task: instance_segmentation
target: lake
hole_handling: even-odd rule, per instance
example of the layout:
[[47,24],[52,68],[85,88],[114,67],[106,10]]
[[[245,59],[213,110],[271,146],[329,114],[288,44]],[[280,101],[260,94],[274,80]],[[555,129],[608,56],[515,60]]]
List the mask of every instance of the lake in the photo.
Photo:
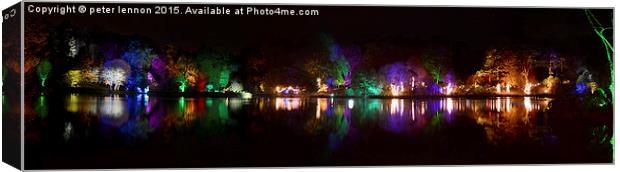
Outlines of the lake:
[[550,115],[544,112],[550,107],[551,98],[527,97],[389,99],[353,98],[282,98],[266,97],[246,99],[238,98],[206,98],[160,97],[144,95],[113,95],[107,96],[79,94],[71,94],[64,96],[41,96],[26,100],[26,169],[55,168],[140,168],[274,166],[337,166],[467,164],[496,164],[602,162],[611,161],[591,152],[586,146],[577,145],[566,140],[588,140],[580,135],[560,137],[549,123]]

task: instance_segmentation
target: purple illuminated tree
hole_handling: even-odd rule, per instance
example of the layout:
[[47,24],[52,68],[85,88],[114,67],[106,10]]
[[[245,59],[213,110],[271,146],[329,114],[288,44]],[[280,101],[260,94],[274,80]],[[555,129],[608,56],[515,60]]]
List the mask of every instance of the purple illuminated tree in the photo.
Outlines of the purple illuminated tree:
[[381,69],[382,72],[385,76],[388,83],[385,84],[399,84],[402,82],[406,84],[408,84],[410,81],[413,74],[408,68],[407,66],[402,63],[399,62],[386,65]]

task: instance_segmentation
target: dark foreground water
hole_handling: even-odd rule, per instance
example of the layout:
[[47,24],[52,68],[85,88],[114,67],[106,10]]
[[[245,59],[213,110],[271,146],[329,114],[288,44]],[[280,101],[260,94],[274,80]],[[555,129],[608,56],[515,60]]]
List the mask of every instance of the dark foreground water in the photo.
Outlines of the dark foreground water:
[[156,168],[252,166],[379,165],[537,163],[611,163],[610,154],[596,152],[586,145],[589,139],[579,134],[566,134],[559,136],[549,124],[550,115],[545,112],[551,99],[545,98],[497,98],[477,99],[455,98],[418,99],[306,98],[178,98],[146,96],[97,96],[72,94],[65,97],[51,97],[41,96],[28,101],[30,107],[26,107],[26,169],[53,168]]

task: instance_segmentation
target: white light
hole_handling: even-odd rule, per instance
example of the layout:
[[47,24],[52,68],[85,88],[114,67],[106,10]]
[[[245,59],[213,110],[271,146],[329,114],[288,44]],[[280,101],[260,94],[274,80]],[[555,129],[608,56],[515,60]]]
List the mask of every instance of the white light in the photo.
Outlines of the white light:
[[300,102],[301,102],[299,98],[276,98],[275,107],[276,105],[276,110],[284,110],[291,111],[299,108],[300,106]]
[[126,79],[125,72],[124,70],[117,68],[107,68],[109,69],[104,69],[104,71],[102,73],[102,78],[104,79],[104,83],[108,84],[114,90],[118,90],[121,85],[123,85]]
[[411,91],[413,91],[415,87],[415,77],[412,76],[411,87]]
[[354,100],[353,99],[349,99],[348,102],[348,107],[349,109],[353,109],[354,105]]
[[510,91],[510,87],[511,87],[510,83],[507,83],[506,90],[507,93],[511,92]]
[[501,110],[501,101],[500,97],[497,97],[496,101],[495,99],[495,107],[497,112],[500,112]]
[[252,94],[248,92],[243,91],[242,93],[241,91],[241,98],[246,99],[252,98]]
[[447,98],[447,102],[446,100],[447,105],[446,106],[448,114],[452,114],[451,113],[453,109],[453,102],[452,98]]
[[501,93],[501,85],[498,83],[496,86],[496,91],[498,94]]
[[390,114],[392,115],[397,113],[399,108],[398,105],[399,107],[399,103],[398,99],[392,99],[390,105]]
[[506,100],[506,111],[509,112],[511,111],[511,106],[512,106],[510,97],[507,97]]
[[416,101],[412,100],[411,107],[411,111],[412,121],[415,122],[415,102]]

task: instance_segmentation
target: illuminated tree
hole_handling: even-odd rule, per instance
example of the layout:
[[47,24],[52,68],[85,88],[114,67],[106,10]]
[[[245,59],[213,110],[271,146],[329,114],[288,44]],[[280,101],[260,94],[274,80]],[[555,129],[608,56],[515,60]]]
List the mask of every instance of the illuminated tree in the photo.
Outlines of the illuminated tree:
[[333,80],[332,85],[336,87],[345,86],[346,82],[345,78],[349,75],[350,70],[348,62],[344,57],[339,57],[333,62],[333,66],[331,69],[331,76]]
[[[167,63],[167,75],[171,76],[176,86],[180,92],[185,92],[189,88],[194,87],[201,77],[201,75],[194,61],[193,61],[184,54],[174,54],[171,59],[170,55]],[[160,71],[157,73],[164,73],[164,71]],[[203,88],[198,88],[201,89]]]
[[614,48],[612,44],[608,41],[606,34],[605,36],[605,31],[612,30],[613,28],[614,27],[609,27],[603,26],[590,10],[586,9],[585,8],[585,13],[589,22],[597,36],[600,38],[605,48],[605,51],[607,56],[607,60],[609,64],[610,76],[610,83],[608,88],[612,96],[611,101],[613,104],[614,90],[614,72],[613,67],[614,69],[613,62]]
[[352,72],[361,62],[361,51],[359,47],[355,46],[343,46],[339,44],[329,35],[325,34],[320,35],[321,48],[317,50],[320,53],[315,53],[311,59],[304,65],[304,69],[310,74],[327,82],[328,85],[334,87],[339,87],[348,86],[351,84]]
[[176,74],[175,79],[175,80],[178,84],[179,91],[184,92],[185,92],[187,88],[195,86],[199,76],[199,73],[194,64],[188,63],[190,64],[181,63],[179,67],[180,71]]
[[45,82],[48,77],[51,70],[52,66],[48,59],[44,59],[38,64],[36,70],[39,77],[41,81],[41,86],[44,87],[45,87]]
[[352,45],[352,46],[343,47],[341,52],[345,59],[346,59],[348,70],[347,74],[344,78],[345,82],[345,85],[349,85],[351,84],[353,71],[355,71],[362,61],[362,54],[361,49],[357,46]]
[[123,59],[130,65],[132,70],[127,82],[127,86],[132,89],[135,89],[136,87],[143,88],[148,86],[148,82],[146,74],[151,68],[151,61],[157,56],[154,52],[154,50],[140,41],[136,40],[129,41],[127,50],[121,55],[122,59]]
[[220,91],[228,85],[231,73],[236,71],[237,67],[231,63],[230,58],[231,55],[227,52],[219,52],[214,50],[204,49],[199,53],[198,58],[198,64],[200,73],[205,74],[208,79],[208,84],[213,85],[214,89]]
[[[148,74],[151,74],[151,78],[152,78],[150,81],[152,85],[156,86],[160,84],[164,84],[165,81],[168,76],[168,71],[166,66],[167,66],[166,62],[163,58],[159,57],[160,58],[154,58],[151,63],[151,72]],[[147,78],[148,80],[148,75]]]
[[411,78],[413,75],[407,67],[407,66],[402,63],[394,63],[386,65],[385,65],[381,70],[383,74],[384,74],[386,78],[387,84],[398,84],[402,82],[407,83],[411,80]]
[[591,87],[589,83],[591,83],[593,82],[592,75],[587,68],[579,68],[577,74],[578,72],[578,76],[576,80],[576,92],[579,94],[583,94],[587,92],[594,92],[594,89],[596,88],[588,88]]
[[185,91],[188,86],[188,81],[184,75],[177,75],[175,78],[175,80],[178,84],[179,85],[178,88],[180,92],[185,92]]
[[99,67],[94,67],[90,68],[82,69],[80,73],[81,73],[81,77],[83,81],[83,82],[91,84],[97,84],[99,81],[100,71]]
[[103,80],[106,85],[109,85],[111,90],[119,90],[119,87],[125,84],[126,80],[126,75],[125,71],[119,68],[105,68],[102,72],[101,76]]
[[[24,73],[28,73],[36,66],[37,66],[40,60],[39,58],[24,58]],[[17,73],[21,73],[20,68],[20,58],[18,57],[16,58],[11,58],[7,59],[5,63],[7,63],[7,67],[9,67],[13,72]]]
[[120,86],[124,86],[127,81],[127,76],[131,75],[131,67],[128,63],[121,59],[114,59],[116,60],[112,60],[105,63],[104,64],[103,70],[101,72],[101,78],[104,84],[109,85],[111,91],[112,90],[119,90]]
[[442,79],[442,73],[445,72],[446,64],[447,63],[445,59],[446,57],[440,50],[428,49],[421,55],[422,65],[422,66],[426,69],[433,79],[434,83],[438,83],[443,80]]
[[328,61],[323,59],[319,57],[311,57],[313,58],[309,58],[309,60],[304,63],[304,70],[308,73],[314,76],[323,80],[325,80],[330,76],[329,63]]
[[[47,57],[49,53],[45,49],[48,42],[49,33],[47,30],[47,23],[45,17],[34,16],[25,23],[27,27],[24,27],[26,36],[24,36],[24,47],[25,45],[24,54],[24,72],[27,73],[33,68],[39,64],[41,58]],[[11,61],[9,62],[11,66],[15,65],[16,70],[15,71],[19,73],[19,59],[21,58],[16,58],[17,61],[13,62]]]
[[81,74],[80,70],[69,70],[65,76],[66,82],[68,83],[70,87],[77,87],[78,85],[81,81]]
[[383,88],[383,84],[380,83],[380,80],[379,75],[372,71],[361,71],[353,74],[352,82],[352,86],[355,91],[355,94],[359,96],[380,95],[382,92]]
[[519,61],[516,53],[511,50],[504,50],[492,49],[487,51],[487,55],[485,57],[483,66],[481,70],[477,71],[476,76],[480,78],[484,78],[487,80],[487,84],[494,85],[498,83],[511,84],[521,83],[524,81],[522,75],[523,70],[520,66],[520,61]]
[[229,91],[237,93],[242,93],[240,92],[244,91],[242,84],[236,81],[232,82],[229,88]]
[[526,58],[521,65],[521,74],[525,81],[523,82],[526,84],[533,82],[531,74],[533,73],[531,72],[535,66],[534,64],[535,62],[535,57],[539,55],[537,51],[533,51],[531,50],[526,52],[525,57]]
[[79,45],[78,40],[75,39],[75,37],[70,37],[67,43],[68,45],[67,44],[68,49],[67,54],[68,57],[74,57],[78,54],[79,50]]
[[[171,45],[165,50],[167,62],[165,64],[166,70],[165,72],[160,70],[159,72],[154,72],[156,75],[162,74],[161,76],[168,75],[180,92],[184,92],[188,86],[188,82],[186,76],[186,67],[189,62],[188,61],[186,56],[177,52]],[[159,65],[165,66],[164,65],[163,61],[155,60],[153,62],[158,61]]]

